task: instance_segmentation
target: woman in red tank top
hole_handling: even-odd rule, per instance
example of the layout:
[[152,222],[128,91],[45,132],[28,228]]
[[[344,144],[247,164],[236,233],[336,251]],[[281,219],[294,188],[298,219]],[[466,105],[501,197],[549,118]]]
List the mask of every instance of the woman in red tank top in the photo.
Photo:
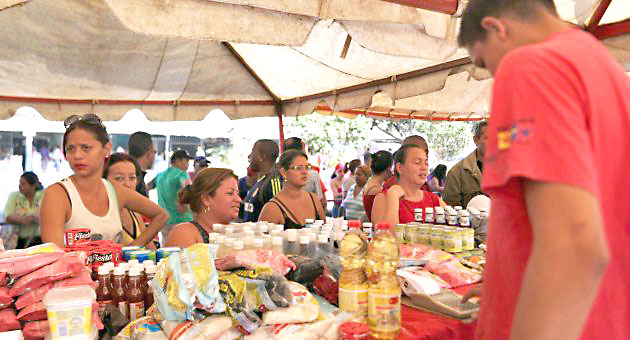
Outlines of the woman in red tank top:
[[426,151],[419,147],[414,145],[404,145],[394,154],[395,166],[398,177],[398,184],[392,186],[376,196],[372,211],[372,222],[375,223],[387,222],[393,225],[400,223],[408,223],[414,221],[414,209],[421,208],[441,206],[447,206],[438,196],[428,191],[421,190],[425,183],[428,167],[427,155]]
[[382,150],[371,155],[371,169],[373,174],[366,184],[363,190],[363,200],[365,211],[370,221],[371,221],[371,214],[374,201],[376,196],[383,191],[383,183],[393,176],[393,156],[391,152]]

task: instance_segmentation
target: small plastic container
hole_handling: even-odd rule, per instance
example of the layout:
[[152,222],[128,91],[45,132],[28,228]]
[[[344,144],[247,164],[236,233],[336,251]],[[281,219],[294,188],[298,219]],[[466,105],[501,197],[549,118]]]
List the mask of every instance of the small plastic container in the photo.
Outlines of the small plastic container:
[[95,301],[96,295],[93,289],[88,286],[77,286],[75,287],[53,288],[44,297],[43,302],[46,307],[50,330],[50,336],[51,340],[77,340],[90,339],[93,333],[92,320],[92,305]]
[[[76,338],[76,340],[82,339],[89,340],[98,340],[98,336],[99,334],[97,329],[95,325],[92,325],[92,333],[89,335],[85,337],[80,338]],[[50,332],[49,335],[48,333],[44,339],[45,340],[52,340]]]

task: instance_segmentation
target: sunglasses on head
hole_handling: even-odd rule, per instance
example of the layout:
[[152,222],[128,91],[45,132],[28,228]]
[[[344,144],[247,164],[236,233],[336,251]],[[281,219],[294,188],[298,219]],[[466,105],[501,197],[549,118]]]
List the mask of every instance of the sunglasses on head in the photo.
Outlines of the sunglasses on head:
[[79,115],[72,115],[68,117],[64,120],[64,125],[66,129],[70,127],[72,125],[80,121],[88,124],[102,126],[102,122],[100,118],[96,114],[92,114],[88,113],[89,114]]

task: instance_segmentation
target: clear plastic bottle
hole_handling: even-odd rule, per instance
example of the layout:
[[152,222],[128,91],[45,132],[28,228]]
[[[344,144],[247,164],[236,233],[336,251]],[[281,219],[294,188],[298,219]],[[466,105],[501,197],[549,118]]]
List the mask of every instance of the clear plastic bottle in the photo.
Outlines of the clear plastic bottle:
[[368,314],[368,287],[367,278],[364,271],[367,258],[367,253],[368,245],[366,236],[361,230],[361,223],[352,223],[348,225],[350,229],[345,235],[341,241],[339,250],[340,260],[343,268],[339,278],[339,308],[343,311],[351,314],[354,320],[358,322],[366,322]]
[[297,241],[297,232],[291,230],[286,233],[286,243],[284,249],[284,253],[287,255],[299,255],[299,245]]
[[284,254],[283,244],[283,240],[281,237],[275,236],[276,237],[272,237],[272,249],[275,253],[276,252]]
[[112,298],[114,306],[116,306],[127,319],[129,315],[129,307],[126,295],[126,289],[125,268],[119,266],[115,268],[113,273],[112,292]]
[[217,242],[219,234],[214,232],[208,234],[209,242],[209,244],[217,244]]
[[399,251],[397,243],[389,224],[382,223],[377,225],[377,231],[369,245],[367,257],[367,273],[369,286],[368,291],[368,325],[370,326],[371,336],[375,339],[395,339],[400,332],[401,324],[400,301],[401,295],[401,291],[396,274],[399,258]]
[[317,238],[318,234],[315,232],[311,232],[307,234],[309,238],[309,256],[313,257],[315,254],[317,250]]
[[310,248],[310,239],[308,235],[302,235],[304,236],[300,236],[300,241],[299,245],[300,249],[299,251],[299,255],[308,257],[311,255]]
[[244,244],[243,240],[237,240],[233,241],[233,247],[232,245],[233,251],[233,253],[242,251],[244,248]]
[[262,250],[263,248],[263,239],[258,237],[253,239],[252,248],[252,249],[257,250]]
[[325,256],[329,254],[332,254],[334,250],[332,245],[333,244],[329,242],[329,235],[323,233],[318,236],[318,243],[317,250],[315,258],[320,259]]
[[224,244],[225,246],[225,250],[223,254],[223,256],[227,256],[233,253],[234,251],[233,247],[234,239],[230,237],[227,237],[225,240]]
[[213,231],[218,233],[223,234],[224,232],[225,225],[221,224],[213,224]]

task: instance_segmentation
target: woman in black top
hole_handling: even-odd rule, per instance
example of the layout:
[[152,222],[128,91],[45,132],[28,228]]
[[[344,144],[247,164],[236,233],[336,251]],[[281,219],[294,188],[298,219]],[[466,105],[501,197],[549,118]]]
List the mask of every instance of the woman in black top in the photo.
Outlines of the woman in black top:
[[168,235],[165,246],[184,248],[196,243],[209,243],[209,233],[213,231],[213,224],[228,224],[237,217],[240,204],[237,179],[232,170],[219,168],[207,168],[200,171],[195,178],[192,184],[185,187],[179,193],[179,200],[181,204],[188,204],[195,215],[195,219],[191,222],[180,223],[174,227]]
[[278,163],[279,171],[284,179],[284,187],[275,197],[265,204],[260,214],[259,221],[264,221],[277,224],[283,224],[286,229],[294,229],[303,227],[306,219],[314,219],[316,220],[325,219],[325,214],[320,202],[314,195],[303,190],[308,181],[308,172],[311,167],[308,163],[307,155],[303,152],[298,150],[290,150],[283,153],[280,158]]

